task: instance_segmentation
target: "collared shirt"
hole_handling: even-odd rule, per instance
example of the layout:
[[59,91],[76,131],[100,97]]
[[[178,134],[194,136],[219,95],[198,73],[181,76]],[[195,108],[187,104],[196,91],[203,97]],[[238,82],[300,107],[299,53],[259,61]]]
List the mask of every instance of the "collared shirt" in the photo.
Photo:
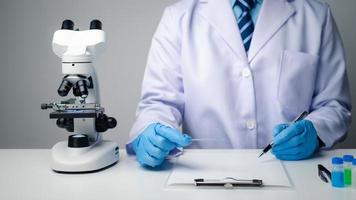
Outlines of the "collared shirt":
[[[251,9],[250,14],[252,18],[254,24],[256,24],[259,13],[262,6],[263,0],[254,0],[256,1],[255,6]],[[237,21],[238,19],[242,13],[242,11],[240,7],[236,5],[235,4],[237,0],[230,0],[231,5],[235,16]]]

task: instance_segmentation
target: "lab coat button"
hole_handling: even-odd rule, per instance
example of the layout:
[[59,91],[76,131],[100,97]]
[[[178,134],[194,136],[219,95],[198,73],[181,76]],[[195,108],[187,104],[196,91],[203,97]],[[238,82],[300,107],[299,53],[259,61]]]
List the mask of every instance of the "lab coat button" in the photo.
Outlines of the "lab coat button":
[[247,120],[246,122],[246,126],[249,130],[253,130],[256,126],[256,124],[254,120]]
[[241,74],[243,77],[248,78],[251,76],[251,72],[248,68],[244,68],[243,70],[242,68]]

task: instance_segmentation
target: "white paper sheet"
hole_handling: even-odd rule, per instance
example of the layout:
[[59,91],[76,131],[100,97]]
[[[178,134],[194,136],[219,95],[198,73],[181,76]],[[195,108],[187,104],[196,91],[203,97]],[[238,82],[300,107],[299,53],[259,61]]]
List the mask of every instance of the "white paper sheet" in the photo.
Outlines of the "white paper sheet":
[[222,179],[226,177],[232,177],[238,179],[262,179],[265,186],[280,186],[287,187],[291,186],[290,181],[281,162],[272,156],[267,154],[258,159],[259,151],[239,150],[219,150],[215,151],[209,150],[201,151],[203,150],[191,150],[186,152],[178,158],[174,165],[172,173],[169,178],[167,184],[170,185],[194,184],[194,179],[198,178],[211,179]]

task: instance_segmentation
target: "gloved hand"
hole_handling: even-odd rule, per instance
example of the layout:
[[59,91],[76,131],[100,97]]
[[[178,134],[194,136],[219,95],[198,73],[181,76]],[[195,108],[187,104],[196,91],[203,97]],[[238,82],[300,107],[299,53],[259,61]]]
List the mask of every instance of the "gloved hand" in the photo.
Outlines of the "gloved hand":
[[274,128],[273,134],[273,138],[274,144],[272,148],[272,152],[278,159],[283,160],[299,160],[308,158],[312,156],[319,147],[319,142],[317,138],[317,134],[312,122],[308,120],[301,120],[290,125],[286,124],[282,124],[278,125]]
[[180,133],[178,130],[168,127],[158,123],[153,123],[146,128],[137,138],[133,141],[132,146],[136,154],[136,158],[141,165],[147,165],[153,167],[160,165],[164,162],[165,158],[169,153],[169,152],[177,147],[185,147],[191,144],[191,140],[192,138],[188,135]]

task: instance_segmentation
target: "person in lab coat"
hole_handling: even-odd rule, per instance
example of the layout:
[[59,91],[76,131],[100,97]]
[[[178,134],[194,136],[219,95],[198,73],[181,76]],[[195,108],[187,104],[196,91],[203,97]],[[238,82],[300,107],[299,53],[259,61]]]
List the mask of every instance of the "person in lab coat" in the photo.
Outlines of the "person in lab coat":
[[[166,156],[177,147],[200,148],[262,148],[274,140],[272,152],[277,158],[284,160],[297,160],[309,158],[321,148],[330,148],[336,143],[344,138],[351,121],[351,105],[349,88],[345,66],[344,48],[337,28],[328,5],[316,0],[182,0],[166,8],[157,30],[153,38],[142,86],[142,94],[137,111],[137,117],[130,134],[131,138],[126,147],[128,153],[136,154],[136,158],[142,165],[155,167],[163,163]],[[308,111],[309,115],[303,120],[296,123],[288,124],[303,111]],[[217,141],[208,141],[192,142],[192,138],[213,138]],[[178,130],[182,126],[182,133]]]

